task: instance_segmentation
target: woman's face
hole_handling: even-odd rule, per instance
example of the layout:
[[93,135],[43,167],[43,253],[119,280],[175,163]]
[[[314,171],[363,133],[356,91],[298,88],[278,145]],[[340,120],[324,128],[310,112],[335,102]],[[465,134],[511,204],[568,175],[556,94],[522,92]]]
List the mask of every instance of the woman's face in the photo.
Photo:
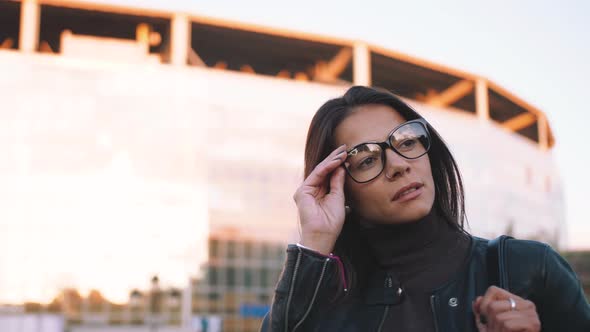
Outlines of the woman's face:
[[[356,183],[348,174],[345,181],[345,188],[346,202],[363,223],[376,224],[400,224],[415,221],[427,215],[433,206],[435,189],[428,154],[416,159],[406,159],[390,149],[386,149],[386,162],[382,173],[376,178],[366,183]],[[370,142],[382,142],[388,139],[388,134],[396,127],[407,121],[398,112],[386,105],[373,104],[358,107],[336,127],[335,138],[337,146],[346,144],[348,150],[361,143]],[[399,190],[414,183],[420,187],[413,192],[398,197]]]

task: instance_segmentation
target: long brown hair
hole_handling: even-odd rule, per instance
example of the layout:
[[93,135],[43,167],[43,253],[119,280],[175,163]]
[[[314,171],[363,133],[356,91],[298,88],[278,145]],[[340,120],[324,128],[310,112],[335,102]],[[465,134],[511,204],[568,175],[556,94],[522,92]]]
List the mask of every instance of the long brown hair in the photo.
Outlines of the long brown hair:
[[[304,175],[306,179],[314,168],[336,148],[334,137],[336,127],[359,106],[371,104],[379,104],[391,107],[408,121],[422,117],[400,98],[389,92],[361,86],[353,86],[341,97],[329,100],[320,107],[312,119],[308,132],[305,149],[305,160]],[[435,186],[435,198],[433,206],[451,227],[459,231],[464,232],[465,209],[464,204],[464,191],[461,176],[456,162],[447,146],[439,134],[431,125],[427,124],[431,139],[431,146],[428,153]],[[359,234],[360,226],[353,213],[347,215],[344,225],[335,245],[334,254],[340,256],[344,264],[350,291],[354,291],[363,286],[367,276],[367,262],[372,261],[366,246]]]

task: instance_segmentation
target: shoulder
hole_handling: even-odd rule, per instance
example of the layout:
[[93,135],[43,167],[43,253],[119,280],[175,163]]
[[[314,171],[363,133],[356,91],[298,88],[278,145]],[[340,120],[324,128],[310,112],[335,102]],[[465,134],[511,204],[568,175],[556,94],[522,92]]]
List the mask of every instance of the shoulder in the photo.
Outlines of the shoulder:
[[575,273],[565,259],[555,250],[549,244],[531,240],[509,239],[505,242],[504,264],[508,278],[508,286],[512,291],[521,292],[526,295],[532,295],[539,292],[546,292],[551,288],[560,288],[565,289],[574,286],[578,286],[577,277]]
[[[505,255],[504,259],[518,260],[525,259],[532,263],[536,262],[539,263],[548,255],[558,255],[549,245],[538,241],[517,239],[513,238],[506,238],[504,245]],[[488,245],[491,240],[473,236],[471,236],[472,238],[474,250],[484,253],[488,250]]]
[[506,240],[505,246],[507,263],[543,266],[548,255],[554,255],[559,256],[559,254],[547,244],[537,241],[516,239],[511,238]]
[[[552,261],[560,258],[559,254],[548,245],[537,241],[506,238],[503,242],[501,257],[498,257],[500,267],[507,279],[509,289],[519,292],[532,292],[542,286],[547,270],[547,265],[548,258]],[[489,240],[473,236],[472,238],[474,251],[479,259],[481,264],[486,264]]]
[[[590,326],[590,307],[586,299],[578,277],[566,260],[555,250],[547,244],[535,241],[509,239],[506,244],[506,262],[509,284],[509,291],[534,302],[537,307],[542,326],[549,330],[587,331]],[[564,322],[563,317],[568,317],[568,321]]]
[[558,255],[549,245],[536,241],[528,240],[510,239],[506,241],[504,261],[508,280],[508,286],[512,291],[527,293],[533,293],[537,290],[542,289],[546,272],[546,259],[548,255]]

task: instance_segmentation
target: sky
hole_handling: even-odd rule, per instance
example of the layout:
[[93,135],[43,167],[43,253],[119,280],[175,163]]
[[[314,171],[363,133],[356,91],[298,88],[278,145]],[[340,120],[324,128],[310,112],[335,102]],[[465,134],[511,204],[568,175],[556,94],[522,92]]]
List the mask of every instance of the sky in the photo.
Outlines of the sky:
[[217,0],[213,1],[189,0],[100,0],[103,2],[182,10],[201,15],[240,21],[267,26],[364,41],[483,76],[497,83],[546,113],[557,142],[552,152],[562,178],[566,207],[567,239],[566,249],[590,249],[590,225],[585,210],[590,184],[590,148],[584,146],[586,127],[590,122],[590,114],[587,104],[587,79],[590,75],[590,19],[590,1],[549,1],[543,0],[505,1],[440,1],[436,0],[388,1],[365,0],[361,1],[313,1],[305,0],[282,2],[262,0],[248,1]]

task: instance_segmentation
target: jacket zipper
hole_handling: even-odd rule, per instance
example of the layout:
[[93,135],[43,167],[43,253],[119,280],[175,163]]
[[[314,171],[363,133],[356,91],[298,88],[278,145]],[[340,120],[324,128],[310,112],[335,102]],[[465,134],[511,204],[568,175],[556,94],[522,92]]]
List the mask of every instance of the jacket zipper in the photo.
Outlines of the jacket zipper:
[[[390,307],[389,305],[386,305],[378,328],[377,332],[380,332],[382,329]],[[385,280],[384,285],[385,288],[392,288],[393,286],[393,282],[391,276],[388,275]]]
[[291,332],[295,332],[297,329],[303,322],[310,312],[317,296],[319,289],[320,286],[326,271],[327,265],[330,260],[330,258],[326,258],[323,265],[321,273],[312,298],[308,307],[305,313],[301,319],[295,326]]
[[300,263],[302,252],[301,248],[298,247],[298,253],[291,282],[289,294],[287,300],[285,315],[285,332],[288,332],[288,315],[289,311],[290,303],[291,302],[294,289],[294,286],[296,278]]
[[380,322],[377,332],[381,332],[383,326],[390,307],[389,305],[386,305]]
[[433,313],[435,332],[437,332],[439,331],[438,327],[438,323],[436,314],[435,305],[435,295],[431,295],[430,299],[431,307]]

